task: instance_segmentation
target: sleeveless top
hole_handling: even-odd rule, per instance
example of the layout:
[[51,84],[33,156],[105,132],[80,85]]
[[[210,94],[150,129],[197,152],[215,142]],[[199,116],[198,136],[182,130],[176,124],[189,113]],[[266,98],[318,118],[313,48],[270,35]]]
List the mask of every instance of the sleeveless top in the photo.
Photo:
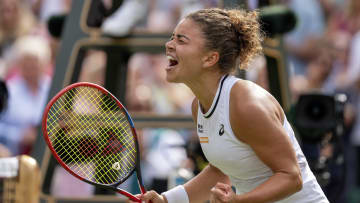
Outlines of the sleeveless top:
[[[203,152],[210,163],[219,169],[230,178],[231,182],[236,189],[236,193],[240,194],[248,192],[252,190],[265,181],[273,174],[272,170],[261,161],[249,145],[240,141],[234,134],[230,125],[229,114],[229,108],[230,92],[232,87],[239,79],[233,76],[228,75],[224,75],[221,79],[220,83],[210,109],[205,113],[202,112],[199,104],[197,118],[197,132]],[[297,141],[293,131],[289,123],[285,118],[283,126],[289,137],[296,154],[297,159],[300,167],[303,181],[303,186],[302,190],[278,202],[283,203],[329,203],[322,190],[317,182],[315,177],[309,167],[306,159]]]

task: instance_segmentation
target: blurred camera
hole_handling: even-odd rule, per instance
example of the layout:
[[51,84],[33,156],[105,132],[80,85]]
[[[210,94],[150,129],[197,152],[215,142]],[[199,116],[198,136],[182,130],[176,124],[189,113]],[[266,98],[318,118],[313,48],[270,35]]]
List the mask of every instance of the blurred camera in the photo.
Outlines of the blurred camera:
[[324,134],[335,130],[338,126],[343,124],[343,119],[344,109],[347,98],[345,94],[334,94],[334,95],[318,93],[310,93],[301,95],[295,107],[295,117],[294,124],[299,134],[301,139],[305,141],[315,142],[319,142],[322,138]]

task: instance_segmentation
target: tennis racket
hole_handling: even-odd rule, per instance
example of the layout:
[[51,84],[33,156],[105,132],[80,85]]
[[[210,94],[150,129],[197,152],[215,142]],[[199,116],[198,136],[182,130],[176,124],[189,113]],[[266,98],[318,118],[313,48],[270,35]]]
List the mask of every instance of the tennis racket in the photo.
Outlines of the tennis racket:
[[137,177],[139,186],[141,193],[145,193],[146,191],[141,179],[140,162],[138,140],[132,119],[125,108],[109,91],[98,85],[84,82],[79,82],[66,87],[58,93],[55,97],[51,99],[47,105],[43,115],[42,127],[43,135],[48,146],[54,156],[61,166],[74,176],[81,180],[96,186],[101,186],[115,191],[127,197],[133,201],[141,202],[139,198],[128,192],[117,187],[126,180],[135,172]]

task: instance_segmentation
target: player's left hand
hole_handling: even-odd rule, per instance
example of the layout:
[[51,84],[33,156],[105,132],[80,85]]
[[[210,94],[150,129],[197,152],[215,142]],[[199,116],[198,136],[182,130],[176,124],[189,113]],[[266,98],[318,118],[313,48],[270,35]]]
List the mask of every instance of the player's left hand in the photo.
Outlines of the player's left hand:
[[236,194],[235,194],[230,185],[222,183],[217,183],[211,190],[210,202],[213,203],[231,203],[235,201]]

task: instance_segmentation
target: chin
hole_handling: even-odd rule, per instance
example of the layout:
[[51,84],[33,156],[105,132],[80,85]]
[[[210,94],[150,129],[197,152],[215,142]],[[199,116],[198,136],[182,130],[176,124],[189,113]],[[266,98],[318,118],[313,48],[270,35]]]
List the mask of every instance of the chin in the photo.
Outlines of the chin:
[[176,80],[172,78],[166,77],[166,81],[172,83],[177,83],[177,81]]
[[179,81],[179,79],[175,77],[170,76],[172,75],[167,74],[166,77],[166,81],[172,83],[179,83],[182,81]]

